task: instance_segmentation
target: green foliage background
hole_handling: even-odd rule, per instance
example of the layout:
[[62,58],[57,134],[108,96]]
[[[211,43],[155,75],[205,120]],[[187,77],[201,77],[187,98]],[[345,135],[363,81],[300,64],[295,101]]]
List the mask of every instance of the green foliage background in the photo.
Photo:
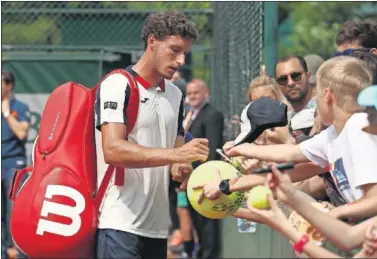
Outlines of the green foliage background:
[[[377,2],[358,2],[278,2],[279,12],[279,23],[290,20],[289,30],[280,32],[280,37],[278,46],[279,56],[291,54],[305,55],[312,53],[321,55],[325,59],[331,57],[335,49],[334,39],[339,28],[346,20],[370,17],[377,18]],[[3,21],[2,32],[3,44],[13,44],[42,45],[60,45],[62,41],[61,31],[58,23],[54,16],[47,12],[52,9],[62,11],[72,9],[123,9],[142,11],[166,10],[173,9],[183,11],[210,9],[214,6],[212,2],[120,2],[116,1],[94,2],[39,2],[25,1],[23,2],[2,2],[2,9],[14,10],[18,13],[10,15],[8,20]],[[212,55],[210,51],[213,33],[211,16],[197,15],[192,17],[193,21],[201,32],[200,41],[201,50],[194,51],[193,58],[194,69],[193,76],[210,79],[210,71]],[[43,15],[33,16],[33,9],[37,13],[42,10],[46,11]]]
[[317,54],[325,58],[331,57],[335,50],[335,44],[334,40],[337,33],[342,24],[347,20],[367,18],[377,18],[377,2],[340,2],[283,2],[279,3],[279,11],[292,19],[293,29],[292,33],[288,38],[290,45],[289,47],[280,44],[279,49],[279,56],[284,55],[293,54],[304,55],[312,53]]

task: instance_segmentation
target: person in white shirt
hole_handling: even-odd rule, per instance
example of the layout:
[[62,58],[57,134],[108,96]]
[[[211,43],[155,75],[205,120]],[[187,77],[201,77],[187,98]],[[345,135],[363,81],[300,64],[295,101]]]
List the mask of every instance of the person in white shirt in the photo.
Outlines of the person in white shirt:
[[183,102],[182,93],[170,80],[174,74],[185,62],[185,57],[197,36],[196,30],[183,14],[176,12],[162,12],[152,14],[146,19],[142,32],[142,38],[144,42],[145,51],[138,63],[125,69],[135,78],[139,93],[139,105],[136,123],[126,140],[126,131],[127,115],[125,111],[130,98],[130,83],[124,75],[119,73],[112,74],[101,82],[96,98],[95,110],[98,183],[102,181],[108,165],[112,165],[125,168],[123,185],[116,184],[115,178],[111,181],[100,209],[97,243],[97,258],[166,258],[169,217],[168,189],[170,171],[175,180],[182,182],[181,188],[185,188],[188,177],[192,170],[191,163],[195,161],[207,161],[209,151],[207,139],[195,139],[186,144],[184,143],[183,116]]
[[[368,124],[367,115],[361,112],[362,108],[358,104],[356,99],[360,91],[370,85],[372,81],[372,73],[364,62],[352,57],[337,57],[324,62],[317,74],[318,81],[317,86],[317,99],[318,111],[324,125],[329,127],[321,133],[308,140],[303,142],[299,145],[279,145],[259,146],[248,143],[236,146],[225,144],[224,149],[227,156],[242,156],[270,161],[304,163],[311,162],[330,172],[339,191],[349,204],[335,208],[328,213],[337,218],[349,218],[364,219],[377,214],[377,176],[376,172],[377,164],[376,156],[377,152],[377,136],[366,133],[362,129]],[[255,184],[255,176],[252,175],[230,180],[227,192],[251,189]],[[210,199],[216,199],[221,193],[218,181],[202,186],[204,195]],[[305,167],[313,167],[309,164],[298,165],[292,172],[302,169],[299,173],[304,174]],[[314,175],[322,172],[314,167]],[[261,178],[266,176],[257,176]]]

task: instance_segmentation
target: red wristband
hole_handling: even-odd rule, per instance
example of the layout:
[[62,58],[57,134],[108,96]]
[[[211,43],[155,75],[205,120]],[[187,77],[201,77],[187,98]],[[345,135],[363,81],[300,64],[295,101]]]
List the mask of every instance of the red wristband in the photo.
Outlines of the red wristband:
[[293,249],[298,253],[301,254],[305,245],[311,240],[309,239],[308,235],[303,235],[301,239],[293,245]]

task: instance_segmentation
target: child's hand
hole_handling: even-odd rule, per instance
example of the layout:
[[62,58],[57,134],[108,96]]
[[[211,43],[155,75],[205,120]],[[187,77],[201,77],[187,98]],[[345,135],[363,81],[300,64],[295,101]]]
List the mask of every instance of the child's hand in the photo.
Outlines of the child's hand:
[[226,155],[230,157],[241,156],[246,156],[248,149],[253,146],[253,144],[247,143],[242,144],[234,147],[233,146],[229,146],[231,145],[230,143],[228,144],[226,143],[223,148]]
[[242,169],[243,169],[242,173],[245,174],[251,174],[257,169],[261,167],[261,161],[256,159],[245,159],[241,165]]
[[367,228],[364,241],[363,248],[364,253],[368,255],[376,254],[377,252],[377,221],[376,223]]
[[202,189],[198,199],[198,204],[200,204],[203,202],[204,198],[206,198],[210,200],[214,200],[218,199],[221,195],[221,190],[220,192],[219,186],[222,180],[221,175],[219,169],[217,172],[217,177],[216,181],[210,183],[204,184],[200,184],[193,186],[194,191],[195,190]]
[[251,202],[247,202],[247,208],[253,213],[260,217],[261,217],[262,221],[266,224],[273,228],[277,229],[285,224],[289,224],[289,223],[286,217],[277,204],[277,201],[270,195],[267,196],[269,202],[270,208],[269,210],[257,209],[253,207],[250,203]]
[[341,219],[341,213],[340,215],[341,208],[342,206],[338,207],[334,207],[333,209],[329,210],[329,212],[327,214],[334,218],[339,219]]
[[294,143],[293,139],[290,134],[287,126],[283,127],[278,127],[265,130],[267,139],[271,144],[292,144]]
[[324,207],[325,208],[329,210],[331,210],[335,208],[336,207],[332,204],[328,202],[324,201],[321,202],[321,203]]
[[271,167],[272,169],[272,173],[267,175],[267,186],[277,195],[278,199],[279,199],[285,203],[288,204],[293,200],[292,198],[296,195],[297,191],[298,190],[296,186],[294,186],[291,180],[287,174],[283,174],[276,168],[276,164]]
[[234,146],[234,141],[230,141],[226,142],[223,146],[223,148],[222,148],[225,153]]

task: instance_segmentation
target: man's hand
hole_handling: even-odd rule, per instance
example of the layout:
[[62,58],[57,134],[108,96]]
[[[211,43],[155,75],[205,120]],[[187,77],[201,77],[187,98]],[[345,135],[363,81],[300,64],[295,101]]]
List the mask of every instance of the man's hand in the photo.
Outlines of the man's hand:
[[221,192],[219,188],[219,186],[222,180],[221,175],[219,170],[217,170],[217,177],[216,181],[210,183],[204,184],[200,184],[193,186],[194,191],[195,190],[202,189],[202,191],[198,199],[198,204],[200,204],[203,202],[204,198],[206,198],[210,200],[215,200],[219,198],[221,194]]
[[180,182],[182,183],[180,187],[181,190],[185,190],[187,187],[187,183],[190,176],[193,170],[191,164],[173,164],[171,168],[172,177],[174,181]]
[[14,259],[18,258],[19,254],[18,250],[14,247],[9,248],[7,250],[8,258],[13,259]]
[[176,149],[176,154],[179,159],[178,163],[191,163],[195,161],[199,161],[204,162],[208,159],[209,154],[208,139],[200,138],[196,138],[182,146]]

